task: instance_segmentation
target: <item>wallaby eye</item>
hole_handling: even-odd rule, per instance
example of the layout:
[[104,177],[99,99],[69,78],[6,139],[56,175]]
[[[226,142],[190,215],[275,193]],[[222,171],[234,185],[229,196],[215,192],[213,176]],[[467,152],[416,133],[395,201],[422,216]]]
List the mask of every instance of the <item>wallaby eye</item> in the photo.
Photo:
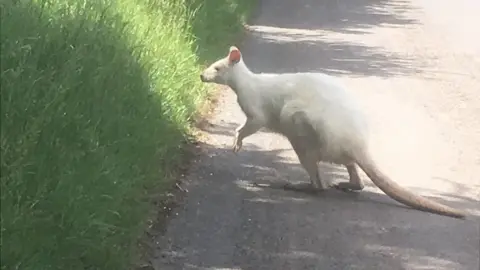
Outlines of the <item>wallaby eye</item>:
[[213,68],[217,71],[220,71],[220,68],[219,67],[215,67]]

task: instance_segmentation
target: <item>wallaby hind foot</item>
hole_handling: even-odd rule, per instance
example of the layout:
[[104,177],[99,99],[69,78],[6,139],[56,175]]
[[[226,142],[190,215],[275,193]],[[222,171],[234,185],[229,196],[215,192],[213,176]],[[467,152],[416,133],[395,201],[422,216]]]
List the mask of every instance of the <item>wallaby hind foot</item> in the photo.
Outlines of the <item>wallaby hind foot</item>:
[[266,188],[282,190],[298,192],[309,194],[314,194],[312,195],[318,194],[322,192],[326,190],[316,188],[313,186],[311,182],[307,182],[293,183],[286,181],[279,181],[266,184],[260,183],[254,181],[250,183],[252,186],[262,188]]
[[341,182],[334,185],[332,186],[335,188],[341,190],[345,192],[354,191],[359,191],[363,190],[364,186],[364,184],[360,177],[358,173],[358,170],[355,164],[344,165],[347,169],[349,177],[349,181],[347,182]]
[[316,187],[310,182],[306,182],[294,183],[288,182],[283,185],[283,189],[285,190],[299,192],[313,194],[317,194],[326,191],[326,189]]

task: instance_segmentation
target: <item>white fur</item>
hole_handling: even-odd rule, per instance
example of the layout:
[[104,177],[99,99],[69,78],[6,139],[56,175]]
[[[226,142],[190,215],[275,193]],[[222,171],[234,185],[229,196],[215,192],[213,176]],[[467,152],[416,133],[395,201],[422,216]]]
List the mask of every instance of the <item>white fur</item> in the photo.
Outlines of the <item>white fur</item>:
[[252,122],[256,130],[262,127],[268,128],[270,131],[284,135],[288,138],[301,129],[289,118],[296,112],[304,112],[307,119],[324,143],[317,145],[319,160],[340,164],[348,164],[353,162],[345,153],[359,147],[364,147],[367,142],[367,126],[357,104],[349,97],[348,93],[341,84],[332,77],[321,73],[286,73],[282,74],[254,73],[249,70],[241,58],[238,63],[227,67],[228,71],[216,72],[214,67],[225,63],[225,59],[221,59],[205,70],[203,74],[207,74],[211,79],[229,86],[235,91],[239,105],[247,117],[246,122]]
[[287,137],[296,153],[302,165],[309,174],[311,183],[315,190],[323,190],[327,188],[327,184],[319,177],[317,163],[321,161],[345,165],[349,175],[349,181],[334,185],[341,189],[361,190],[364,186],[358,174],[357,164],[377,186],[389,196],[402,203],[421,210],[461,218],[466,217],[463,212],[435,202],[417,195],[403,188],[394,182],[378,168],[370,156],[367,144],[367,125],[363,115],[358,106],[343,86],[332,77],[321,73],[292,73],[276,74],[254,73],[250,71],[243,61],[239,50],[235,47],[231,47],[228,56],[213,63],[201,75],[202,81],[228,85],[236,93],[238,103],[247,118],[244,124],[237,128],[233,148],[236,153],[241,149],[243,139],[253,134],[263,127]]

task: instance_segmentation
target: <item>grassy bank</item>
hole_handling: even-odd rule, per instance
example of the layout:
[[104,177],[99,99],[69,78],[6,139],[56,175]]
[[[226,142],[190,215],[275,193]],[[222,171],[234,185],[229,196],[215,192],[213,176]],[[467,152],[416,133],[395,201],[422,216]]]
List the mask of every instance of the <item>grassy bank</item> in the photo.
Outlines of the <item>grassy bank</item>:
[[169,176],[180,159],[191,119],[209,92],[199,81],[200,64],[225,54],[254,0],[209,1],[179,0],[108,0],[86,1],[5,0],[0,2],[1,86],[1,269],[23,269],[32,270],[55,269],[127,269],[135,251],[135,243],[143,228],[150,206],[148,191],[169,186]]

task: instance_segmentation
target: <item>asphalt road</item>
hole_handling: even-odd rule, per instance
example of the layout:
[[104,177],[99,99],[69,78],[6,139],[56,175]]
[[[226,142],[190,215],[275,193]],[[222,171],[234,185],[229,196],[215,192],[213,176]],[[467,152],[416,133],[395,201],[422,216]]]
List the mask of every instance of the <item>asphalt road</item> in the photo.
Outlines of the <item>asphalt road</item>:
[[[409,1],[353,0],[264,0],[259,2],[257,15],[252,19],[246,39],[239,47],[248,66],[256,72],[319,71],[338,76],[364,107],[370,124],[372,149],[375,159],[392,178],[405,187],[449,205],[470,211],[473,217],[465,221],[409,209],[397,203],[370,184],[363,192],[351,194],[333,190],[321,195],[311,195],[277,189],[251,187],[250,182],[275,183],[279,181],[309,181],[287,141],[280,136],[262,132],[245,139],[242,151],[236,156],[231,150],[234,129],[246,119],[236,103],[234,92],[224,89],[214,116],[205,128],[207,135],[203,145],[203,152],[194,163],[183,184],[189,191],[182,205],[176,208],[163,236],[159,236],[153,263],[156,269],[323,269],[388,269],[477,270],[480,263],[480,32],[479,1],[413,0]],[[321,165],[323,175],[332,182],[344,180],[347,174],[343,167]]]

